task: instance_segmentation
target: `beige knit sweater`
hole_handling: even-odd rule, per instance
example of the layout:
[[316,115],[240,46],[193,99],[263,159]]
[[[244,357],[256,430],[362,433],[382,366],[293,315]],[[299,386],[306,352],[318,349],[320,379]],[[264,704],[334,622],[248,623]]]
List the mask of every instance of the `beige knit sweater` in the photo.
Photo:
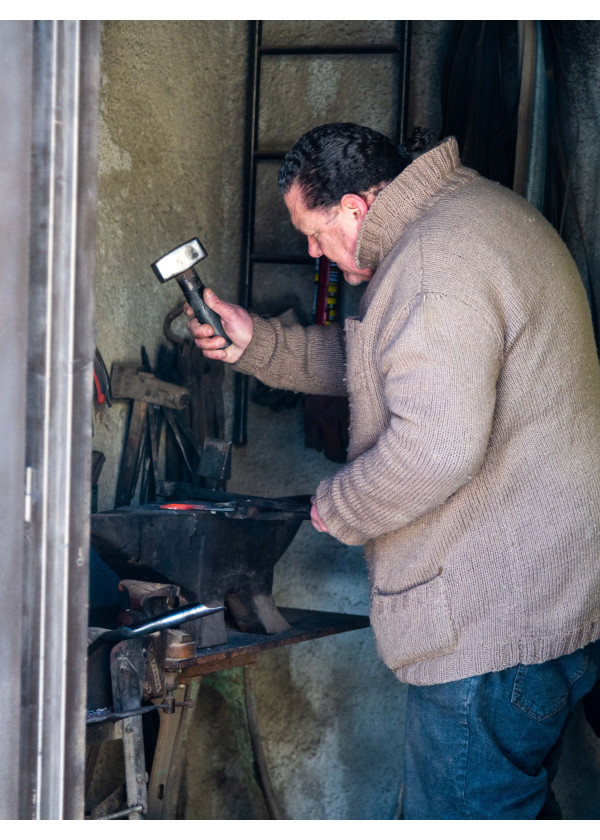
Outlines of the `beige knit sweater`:
[[356,251],[357,266],[377,269],[362,298],[360,318],[347,320],[343,331],[338,327],[284,328],[275,320],[254,319],[254,338],[235,368],[259,376],[265,383],[311,393],[349,393],[351,408],[349,463],[317,487],[317,507],[331,534],[346,544],[364,544],[372,592],[371,619],[380,655],[401,680],[415,684],[431,684],[556,657],[600,638],[600,375],[586,296],[575,266],[559,236],[537,211],[510,191],[460,165],[456,143],[451,138],[416,160],[379,194],[364,220]]

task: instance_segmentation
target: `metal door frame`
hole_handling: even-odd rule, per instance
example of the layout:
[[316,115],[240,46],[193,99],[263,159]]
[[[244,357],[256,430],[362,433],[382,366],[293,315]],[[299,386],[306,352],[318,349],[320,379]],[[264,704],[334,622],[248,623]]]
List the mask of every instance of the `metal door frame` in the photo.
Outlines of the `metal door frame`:
[[0,331],[3,397],[0,401],[4,551],[2,557],[0,660],[7,704],[13,701],[0,744],[1,819],[82,819],[83,813],[88,572],[94,334],[93,321],[97,183],[100,23],[96,21],[5,21],[0,23],[0,55],[3,82],[0,97],[0,140],[3,164],[0,188],[3,235],[0,242],[5,311]]

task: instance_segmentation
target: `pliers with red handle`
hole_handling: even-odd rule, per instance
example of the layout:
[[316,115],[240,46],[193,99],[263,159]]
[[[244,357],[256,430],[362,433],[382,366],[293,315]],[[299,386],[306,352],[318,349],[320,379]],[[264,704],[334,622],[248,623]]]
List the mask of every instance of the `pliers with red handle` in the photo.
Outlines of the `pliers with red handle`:
[[96,348],[94,359],[94,381],[96,402],[100,405],[105,403],[111,407],[112,401],[110,378],[100,352]]

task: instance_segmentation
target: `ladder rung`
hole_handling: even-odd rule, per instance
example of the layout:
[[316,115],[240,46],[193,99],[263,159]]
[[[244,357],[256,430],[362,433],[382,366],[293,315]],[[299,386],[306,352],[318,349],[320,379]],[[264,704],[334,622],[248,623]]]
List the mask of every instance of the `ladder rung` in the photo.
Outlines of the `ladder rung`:
[[251,263],[276,264],[303,265],[314,265],[315,261],[313,257],[300,255],[266,254],[256,253],[250,255],[249,259]]
[[267,151],[255,151],[254,156],[255,160],[262,160],[267,161],[271,160],[276,161],[282,161],[285,157],[286,153],[284,152],[275,151],[271,152]]
[[399,44],[377,45],[350,45],[312,46],[276,46],[270,47],[262,46],[258,48],[259,55],[321,55],[325,54],[348,55],[354,55],[397,54],[403,50],[403,45]]

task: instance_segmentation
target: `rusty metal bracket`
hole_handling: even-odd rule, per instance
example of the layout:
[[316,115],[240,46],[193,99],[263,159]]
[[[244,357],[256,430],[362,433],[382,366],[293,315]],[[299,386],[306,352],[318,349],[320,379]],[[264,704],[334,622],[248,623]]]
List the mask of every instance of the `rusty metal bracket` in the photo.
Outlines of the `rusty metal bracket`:
[[[145,671],[145,656],[144,639],[139,638],[120,642],[114,646],[111,652],[111,675],[115,712],[124,712],[139,708],[142,696]],[[128,716],[123,723],[123,748],[125,768],[125,784],[129,819],[142,819],[147,812],[147,799],[145,754],[141,715]]]

